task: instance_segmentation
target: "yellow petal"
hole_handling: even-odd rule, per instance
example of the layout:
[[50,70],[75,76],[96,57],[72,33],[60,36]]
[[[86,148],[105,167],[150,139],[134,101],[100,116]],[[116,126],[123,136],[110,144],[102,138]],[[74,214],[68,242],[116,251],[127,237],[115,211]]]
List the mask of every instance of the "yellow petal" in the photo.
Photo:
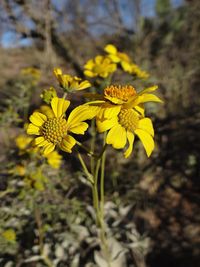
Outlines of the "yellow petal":
[[31,118],[29,118],[32,123],[37,126],[42,126],[43,124],[47,119],[47,117],[43,114],[39,112],[35,112],[29,117]]
[[44,147],[44,153],[43,151],[44,156],[46,156],[50,153],[55,149],[55,145],[53,143],[47,142],[49,143],[45,146]]
[[111,61],[115,63],[117,63],[121,61],[121,60],[118,56],[113,54],[109,54],[108,56]]
[[93,60],[92,59],[88,61],[87,62],[84,66],[85,69],[87,69],[91,70],[93,68],[94,64]]
[[115,149],[119,149],[123,148],[126,144],[127,139],[126,134],[126,130],[120,125],[118,124],[112,128],[108,133],[106,140],[107,145],[108,144],[111,144]]
[[74,127],[69,127],[69,128],[68,130],[73,133],[78,134],[84,134],[88,127],[88,124],[85,122],[79,122],[78,124],[73,126]]
[[105,96],[105,100],[106,99],[112,102],[112,103],[120,105],[121,104],[125,103],[126,101],[123,100],[116,97],[111,96],[107,95],[109,96]]
[[153,125],[151,119],[147,118],[144,118],[140,120],[138,126],[138,128],[143,130],[147,132],[151,135],[154,136],[154,132]]
[[118,122],[117,117],[114,117],[114,118],[103,120],[101,120],[97,118],[96,121],[97,128],[100,133],[103,132],[104,132],[110,129],[116,125],[117,123],[118,125]]
[[98,114],[98,118],[103,119],[111,119],[113,117],[117,116],[119,113],[121,109],[121,106],[117,105],[115,105],[108,103],[105,102],[105,104],[101,103],[103,104],[99,107]]
[[89,70],[85,70],[84,72],[84,76],[85,75],[89,77],[95,77],[97,75],[95,73]]
[[95,63],[97,64],[101,64],[103,60],[103,56],[98,55],[98,56],[95,57]]
[[77,123],[83,121],[94,118],[96,115],[99,109],[98,107],[86,105],[81,105],[74,109],[70,114],[67,121],[69,128],[75,127]]
[[145,115],[145,110],[144,105],[140,104],[142,105],[135,106],[134,109],[144,117]]
[[45,146],[49,144],[50,143],[46,140],[45,139],[45,138],[41,136],[42,137],[39,137],[35,138],[34,143],[35,141],[35,145],[37,145],[39,147]]
[[117,116],[119,113],[121,109],[121,106],[117,105],[116,106],[114,105],[109,105],[111,106],[107,106],[104,110],[104,115],[103,113],[104,118],[109,119]]
[[123,61],[122,60],[121,65],[124,71],[131,72],[131,64],[125,61]]
[[88,81],[84,81],[80,83],[77,90],[81,90],[86,88],[91,87],[91,83]]
[[76,143],[76,141],[72,136],[68,135],[65,137],[64,137],[60,146],[60,147],[62,150],[67,152],[70,153],[73,151],[71,150],[72,148]]
[[138,97],[139,100],[138,105],[139,103],[152,102],[158,102],[163,103],[163,102],[160,98],[155,95],[151,94],[142,94],[142,95]]
[[47,118],[54,118],[55,116],[53,111],[50,107],[46,105],[42,105],[40,108],[40,111],[45,115],[46,115]]
[[145,131],[140,129],[136,129],[135,132],[136,135],[138,136],[142,143],[144,147],[148,157],[150,156],[154,148],[154,141],[150,134]]
[[135,137],[133,133],[129,131],[127,131],[127,138],[129,143],[129,147],[127,149],[124,154],[125,158],[128,158],[132,152],[133,148],[134,139]]
[[138,95],[143,95],[141,94],[152,92],[158,89],[158,87],[159,86],[156,85],[146,88],[140,92],[139,91]]
[[110,44],[109,44],[105,46],[104,51],[105,51],[110,54],[116,54],[117,53],[117,49],[114,45]]
[[59,75],[62,75],[62,70],[59,68],[54,68],[54,71],[53,71],[56,77]]
[[39,127],[34,125],[31,123],[30,123],[27,128],[27,134],[34,135],[40,135],[40,128]]
[[62,98],[54,97],[51,102],[51,106],[55,115],[55,117],[59,118],[59,117],[63,116],[70,104],[70,101],[66,100]]

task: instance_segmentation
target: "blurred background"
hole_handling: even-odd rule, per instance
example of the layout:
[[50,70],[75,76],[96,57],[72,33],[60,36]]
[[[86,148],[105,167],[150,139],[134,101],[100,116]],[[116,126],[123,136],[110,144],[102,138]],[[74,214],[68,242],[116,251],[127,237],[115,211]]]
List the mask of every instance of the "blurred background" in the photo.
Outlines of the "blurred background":
[[[54,260],[55,266],[101,266],[93,255],[98,246],[92,238],[94,222],[89,217],[91,210],[91,194],[89,188],[84,184],[80,166],[76,158],[62,155],[62,168],[49,169],[45,164],[45,176],[53,178],[41,189],[33,186],[27,190],[23,185],[24,174],[14,168],[27,164],[27,157],[23,155],[16,141],[17,136],[23,132],[23,125],[34,108],[38,107],[41,102],[40,94],[51,85],[57,86],[52,73],[53,67],[61,66],[63,71],[84,78],[83,66],[87,60],[103,52],[104,46],[109,43],[114,44],[120,51],[125,52],[143,69],[150,73],[150,78],[142,84],[135,82],[139,89],[152,84],[159,84],[159,95],[164,101],[164,105],[149,105],[149,115],[153,118],[156,134],[156,150],[148,160],[138,144],[131,158],[125,161],[120,153],[113,156],[113,149],[108,150],[110,157],[107,163],[106,188],[106,204],[109,211],[106,215],[107,224],[112,234],[126,249],[125,264],[115,266],[186,267],[200,266],[200,216],[199,203],[200,143],[199,139],[200,125],[200,74],[200,0],[78,0],[29,0],[0,0],[0,7],[0,184],[0,199],[1,203],[0,216],[0,266],[48,266],[41,259],[32,258],[38,254],[38,231],[42,231],[44,244]],[[39,213],[35,212],[34,206],[30,199],[34,199],[41,209]],[[47,182],[40,176],[42,186]],[[73,96],[77,104],[80,100]],[[33,68],[26,73],[27,68]]]

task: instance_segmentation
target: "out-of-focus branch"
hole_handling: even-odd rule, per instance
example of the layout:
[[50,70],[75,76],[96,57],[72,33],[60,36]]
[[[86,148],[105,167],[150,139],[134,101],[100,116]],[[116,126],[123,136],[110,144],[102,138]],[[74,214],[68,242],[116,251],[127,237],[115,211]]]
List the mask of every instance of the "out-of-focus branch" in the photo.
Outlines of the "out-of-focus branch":
[[18,33],[24,38],[39,38],[44,39],[44,36],[40,33],[37,31],[32,29],[28,29],[25,25],[21,23],[14,13],[12,8],[9,2],[5,0],[2,0],[3,7],[8,16],[8,18],[13,25],[17,33]]

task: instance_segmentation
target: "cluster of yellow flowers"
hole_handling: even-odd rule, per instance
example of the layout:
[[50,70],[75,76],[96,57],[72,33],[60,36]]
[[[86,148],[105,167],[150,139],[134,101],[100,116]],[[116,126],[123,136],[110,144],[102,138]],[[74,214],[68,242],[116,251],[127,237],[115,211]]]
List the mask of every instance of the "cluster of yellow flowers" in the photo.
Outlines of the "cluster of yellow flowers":
[[[89,126],[86,121],[95,118],[98,133],[107,132],[106,143],[111,145],[116,149],[121,149],[126,148],[124,155],[126,158],[130,156],[133,149],[133,145],[135,136],[139,137],[146,151],[147,156],[150,156],[154,148],[154,129],[150,118],[145,117],[145,112],[144,103],[151,101],[156,102],[163,102],[155,95],[151,93],[157,89],[157,85],[145,89],[138,93],[132,85],[110,85],[105,88],[102,94],[92,93],[86,95],[93,100],[78,106],[72,110],[70,114],[66,117],[66,113],[70,105],[70,101],[65,98],[67,93],[75,92],[93,86],[89,81],[63,73],[60,68],[54,68],[54,74],[60,86],[65,94],[63,98],[58,97],[54,88],[45,91],[42,97],[49,106],[43,106],[34,112],[30,117],[30,123],[27,128],[28,135],[37,135],[33,143],[38,147],[43,147],[43,155],[47,156],[55,150],[56,146],[66,152],[71,153],[74,146],[78,143],[74,136],[78,134],[84,135]],[[140,70],[138,66],[131,62],[131,59],[125,53],[119,52],[115,46],[108,44],[104,50],[109,54],[105,56],[98,56],[88,61],[84,67],[85,69],[84,74],[90,77],[94,77],[98,76],[105,79],[117,69],[118,63],[124,71],[145,79],[149,74]]]
[[107,54],[103,56],[99,55],[97,56],[93,59],[91,59],[85,64],[84,69],[85,69],[84,74],[89,77],[96,77],[98,76],[104,78],[108,77],[108,76],[116,71],[118,66],[120,66],[121,67],[123,71],[127,72],[139,78],[144,79],[148,78],[150,76],[147,72],[140,69],[139,66],[132,62],[129,56],[125,53],[118,51],[116,47],[111,44],[109,44],[105,46],[104,50]]

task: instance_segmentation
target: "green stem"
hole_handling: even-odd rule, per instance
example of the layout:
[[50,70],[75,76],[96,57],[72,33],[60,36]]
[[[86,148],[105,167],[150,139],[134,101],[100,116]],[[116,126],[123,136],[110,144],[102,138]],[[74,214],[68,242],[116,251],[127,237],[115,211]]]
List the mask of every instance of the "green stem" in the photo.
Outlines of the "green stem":
[[[95,120],[93,119],[91,123],[91,133],[92,137],[90,150],[92,154],[93,153],[95,152],[96,133],[95,128]],[[95,161],[93,157],[92,156],[90,161],[91,167],[91,172],[94,176],[95,168]]]
[[63,95],[64,100],[67,96],[67,93],[65,92]]
[[96,156],[93,152],[93,151],[88,148],[80,143],[81,142],[76,141],[77,145],[78,145],[87,152],[88,156],[92,157],[96,157]]
[[99,214],[100,216],[99,202],[98,185],[98,177],[100,165],[100,160],[99,158],[96,162],[96,165],[94,179],[94,183],[92,188],[93,192],[93,201],[94,207],[96,211],[96,217],[97,225],[99,225],[100,227],[101,223],[100,217]]
[[105,173],[105,169],[106,153],[106,131],[104,134],[103,144],[105,149],[103,151],[101,163],[101,169],[100,186],[100,204],[101,202],[100,206],[102,221],[104,221],[104,187]]
[[93,184],[94,183],[94,179],[91,173],[89,172],[87,167],[80,153],[78,151],[78,157],[83,169],[85,173],[88,178],[89,181]]

